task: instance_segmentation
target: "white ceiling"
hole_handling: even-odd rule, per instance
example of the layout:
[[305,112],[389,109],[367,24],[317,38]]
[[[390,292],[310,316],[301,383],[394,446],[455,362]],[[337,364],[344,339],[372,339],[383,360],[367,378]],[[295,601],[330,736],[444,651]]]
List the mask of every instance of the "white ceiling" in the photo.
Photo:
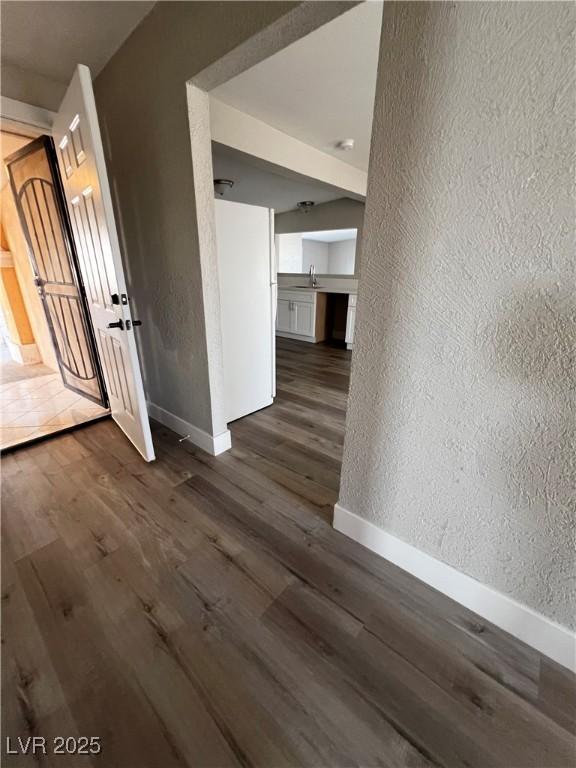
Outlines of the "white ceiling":
[[12,0],[1,4],[1,62],[65,83],[69,81],[76,65],[82,63],[88,66],[95,77],[134,29],[156,3],[133,1],[96,2],[56,1]]
[[225,193],[225,199],[250,204],[274,208],[278,213],[294,209],[299,201],[311,200],[318,204],[345,197],[346,193],[340,189],[317,181],[308,179],[286,169],[282,169],[223,145],[212,142],[212,154],[214,178],[226,178],[234,181],[234,187]]
[[[286,133],[363,170],[367,171],[381,27],[382,1],[370,0],[353,8],[309,35],[214,90],[212,94],[222,101],[261,120]],[[343,152],[335,148],[337,141],[353,137],[357,143],[353,151]]]
[[357,229],[341,229],[339,230],[332,230],[312,232],[304,232],[301,239],[325,242],[337,242],[351,240],[355,240],[357,236]]

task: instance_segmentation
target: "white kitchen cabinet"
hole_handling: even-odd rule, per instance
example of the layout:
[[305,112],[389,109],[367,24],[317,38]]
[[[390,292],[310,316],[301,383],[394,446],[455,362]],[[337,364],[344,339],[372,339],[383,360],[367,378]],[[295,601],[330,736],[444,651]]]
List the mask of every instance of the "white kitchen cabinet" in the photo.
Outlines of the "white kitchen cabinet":
[[276,331],[279,336],[307,341],[314,343],[323,340],[325,336],[324,322],[326,302],[326,296],[313,291],[295,291],[278,289],[278,298]]
[[315,336],[315,326],[316,302],[312,303],[299,301],[292,301],[292,324],[291,331],[298,335],[311,336]]
[[292,316],[291,302],[290,300],[279,297],[277,303],[277,311],[276,330],[282,332],[290,333],[292,328],[291,324]]
[[346,331],[345,339],[348,349],[352,349],[354,338],[355,321],[356,311],[356,304],[357,296],[351,294],[349,297],[347,314]]

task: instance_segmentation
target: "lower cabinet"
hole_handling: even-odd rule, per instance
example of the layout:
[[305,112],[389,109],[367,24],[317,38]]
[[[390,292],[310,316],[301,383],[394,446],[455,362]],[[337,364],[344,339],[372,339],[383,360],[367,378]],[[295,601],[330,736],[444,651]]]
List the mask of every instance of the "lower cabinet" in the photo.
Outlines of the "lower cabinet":
[[[327,315],[327,293],[310,290],[306,291],[279,289],[277,305],[276,332],[279,336],[298,339],[315,343],[323,340],[330,336],[331,330],[327,328],[329,313]],[[356,306],[356,295],[350,294],[348,298],[348,306],[347,310],[345,340],[350,349],[353,343]]]
[[356,310],[356,295],[349,295],[347,315],[346,330],[345,340],[348,348],[352,348],[354,337],[355,320]]
[[278,297],[277,306],[276,331],[291,332],[291,327],[292,311],[291,307],[292,303],[290,300]]
[[308,303],[297,301],[292,301],[292,324],[291,329],[293,333],[306,336],[315,336],[315,326],[316,302],[312,303]]
[[279,289],[278,296],[276,330],[279,335],[293,336],[313,342],[323,340],[324,336],[323,324],[318,322],[323,314],[327,296],[312,291],[308,292],[300,291],[288,291]]
[[314,324],[315,308],[314,303],[289,300],[278,298],[277,320],[276,327],[277,331],[307,336],[314,336]]

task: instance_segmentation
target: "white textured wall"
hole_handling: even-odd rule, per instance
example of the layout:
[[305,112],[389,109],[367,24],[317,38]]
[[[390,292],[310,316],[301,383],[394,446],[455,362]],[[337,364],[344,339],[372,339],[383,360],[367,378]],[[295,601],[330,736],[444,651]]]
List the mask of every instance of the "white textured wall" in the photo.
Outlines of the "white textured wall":
[[[312,210],[305,214],[300,211],[290,211],[275,215],[275,230],[277,234],[338,229],[357,228],[357,252],[361,242],[364,212],[364,203],[350,198],[342,198],[315,206]],[[356,255],[355,274],[358,275],[359,260]]]
[[354,274],[355,268],[356,249],[357,239],[344,240],[333,242],[329,244],[328,261],[328,274]]
[[352,376],[340,502],[343,506],[462,571],[567,626],[574,627],[574,519],[576,504],[576,343],[574,207],[574,33],[576,6],[570,3],[395,3],[385,4],[368,189]]
[[278,265],[278,271],[282,273],[300,273],[302,270],[302,237],[300,233],[287,233],[289,234],[276,235],[276,241]]
[[304,238],[302,240],[302,272],[308,273],[311,265],[315,267],[317,274],[327,274],[328,268],[329,244],[321,241],[308,240]]

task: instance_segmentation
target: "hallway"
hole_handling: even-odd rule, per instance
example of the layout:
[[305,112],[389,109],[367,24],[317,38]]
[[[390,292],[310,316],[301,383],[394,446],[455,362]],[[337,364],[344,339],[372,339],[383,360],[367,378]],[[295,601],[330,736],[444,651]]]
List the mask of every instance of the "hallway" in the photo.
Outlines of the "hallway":
[[[74,758],[74,768],[91,765],[124,768],[170,768],[178,766],[330,766],[555,767],[574,765],[574,678],[559,666],[330,528],[331,512],[337,497],[351,353],[331,347],[280,341],[278,352],[278,396],[274,406],[232,424],[233,450],[213,458],[158,425],[153,433],[158,460],[146,465],[110,419],[3,456],[3,626],[10,628],[4,639],[4,736],[100,736],[102,756]],[[5,766],[33,766],[34,757],[5,757]],[[45,765],[69,765],[71,760],[48,754]]]

